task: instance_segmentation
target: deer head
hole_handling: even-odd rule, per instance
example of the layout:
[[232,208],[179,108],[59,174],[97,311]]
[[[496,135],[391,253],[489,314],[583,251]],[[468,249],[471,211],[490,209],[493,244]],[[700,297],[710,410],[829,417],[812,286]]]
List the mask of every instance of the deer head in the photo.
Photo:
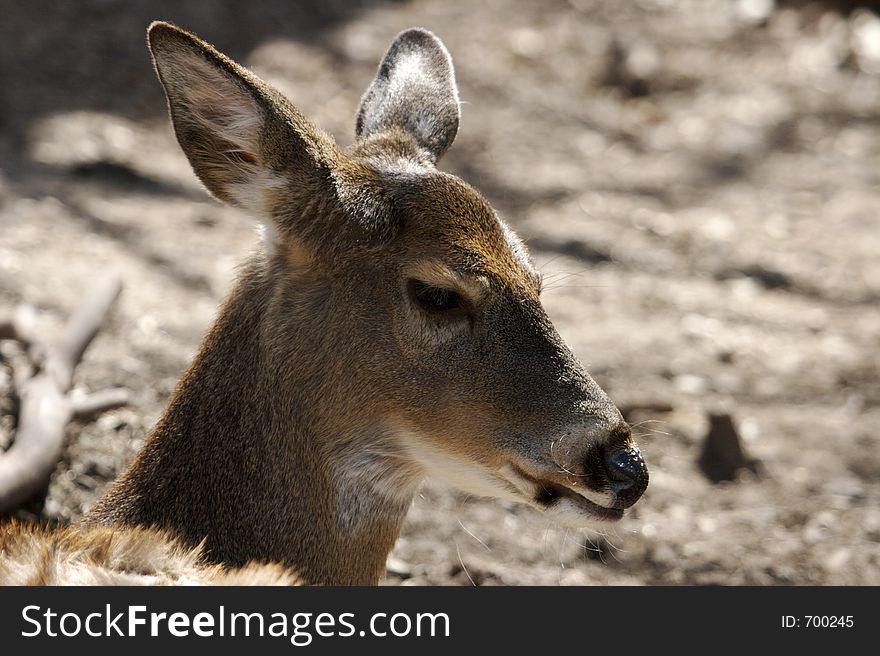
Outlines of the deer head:
[[427,30],[413,29],[400,33],[386,53],[356,115],[356,141],[350,152],[344,152],[278,92],[194,36],[160,22],[150,29],[150,45],[168,98],[176,134],[197,175],[216,197],[251,212],[266,226],[266,254],[279,277],[274,311],[284,313],[269,336],[282,368],[304,366],[300,351],[286,363],[287,323],[315,323],[317,347],[306,367],[320,382],[332,377],[341,384],[325,387],[332,398],[330,421],[354,420],[383,433],[379,450],[353,455],[364,464],[390,456],[416,470],[440,476],[466,491],[522,500],[570,525],[617,518],[644,492],[648,473],[620,413],[566,347],[540,304],[541,278],[523,244],[479,192],[453,175],[437,170],[436,162],[454,141],[459,124],[459,99],[450,56],[441,42]]
[[[149,449],[184,432],[183,409],[205,422],[212,412],[225,413],[224,422],[211,418],[214,432],[237,432],[210,439],[241,443],[271,432],[260,453],[243,458],[249,472],[272,471],[278,496],[285,485],[299,486],[296,503],[310,504],[315,516],[333,515],[333,532],[369,532],[377,514],[403,515],[422,477],[433,474],[466,491],[524,502],[566,524],[578,527],[615,520],[643,494],[648,480],[646,467],[618,410],[577,361],[555,329],[540,303],[542,281],[521,241],[477,190],[435,165],[454,140],[459,124],[459,99],[450,56],[436,36],[419,28],[400,33],[387,51],[357,113],[355,144],[346,151],[313,125],[277,91],[193,35],[166,23],[153,23],[148,39],[167,97],[176,135],[196,174],[213,195],[252,214],[264,227],[264,241],[229,303],[239,308],[218,323],[181,387]],[[145,513],[171,501],[143,503],[138,521],[155,520]],[[161,459],[144,455],[133,470],[145,470]],[[237,384],[248,401],[234,400],[227,387]],[[300,570],[319,567],[291,557]],[[232,402],[243,406],[234,414],[222,407]],[[109,501],[97,513],[113,518]],[[126,496],[124,480],[116,499]],[[151,482],[137,494],[149,495]]]

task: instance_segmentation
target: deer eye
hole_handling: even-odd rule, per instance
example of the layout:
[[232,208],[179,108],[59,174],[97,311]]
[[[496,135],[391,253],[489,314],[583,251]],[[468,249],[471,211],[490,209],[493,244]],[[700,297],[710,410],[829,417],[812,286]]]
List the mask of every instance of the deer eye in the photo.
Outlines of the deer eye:
[[449,288],[436,286],[411,278],[406,285],[411,299],[423,310],[434,313],[444,313],[459,309],[463,304],[463,299],[459,293]]

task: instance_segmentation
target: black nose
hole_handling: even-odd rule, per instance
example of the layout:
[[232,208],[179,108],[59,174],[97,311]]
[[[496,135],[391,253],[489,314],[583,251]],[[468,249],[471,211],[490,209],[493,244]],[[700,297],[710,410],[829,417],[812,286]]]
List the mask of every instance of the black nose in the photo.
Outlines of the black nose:
[[641,496],[647,487],[649,478],[646,465],[637,447],[628,447],[630,448],[616,450],[607,455],[606,460],[607,474],[611,488],[615,495],[615,504],[625,508],[634,504]]

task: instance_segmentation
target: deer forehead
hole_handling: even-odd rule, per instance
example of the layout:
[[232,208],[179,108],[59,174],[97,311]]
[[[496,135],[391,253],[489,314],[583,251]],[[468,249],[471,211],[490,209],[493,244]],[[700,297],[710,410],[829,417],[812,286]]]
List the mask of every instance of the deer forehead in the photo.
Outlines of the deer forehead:
[[491,283],[513,289],[534,298],[540,292],[541,276],[533,265],[525,246],[516,234],[498,215],[480,193],[456,177],[445,173],[435,173],[422,176],[401,202],[402,231],[399,237],[401,246],[410,257],[420,261],[417,268],[430,281],[442,282],[443,278],[456,279],[466,285],[487,285]]

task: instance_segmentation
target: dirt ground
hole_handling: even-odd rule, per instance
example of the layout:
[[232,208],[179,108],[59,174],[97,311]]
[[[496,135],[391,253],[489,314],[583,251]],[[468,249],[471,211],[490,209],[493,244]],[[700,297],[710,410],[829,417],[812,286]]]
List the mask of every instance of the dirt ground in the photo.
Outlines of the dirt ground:
[[[206,197],[175,143],[143,42],[150,19],[167,18],[193,30],[282,89],[309,116],[343,143],[352,141],[354,111],[384,49],[399,30],[417,24],[437,32],[453,54],[464,106],[460,135],[442,165],[479,187],[528,242],[549,283],[543,300],[561,333],[635,426],[651,473],[650,489],[624,521],[602,534],[561,529],[526,507],[467,496],[431,481],[416,500],[389,563],[388,584],[880,584],[880,18],[863,8],[751,0],[546,0],[272,3],[91,0],[61,3],[1,1],[0,11],[0,306],[27,301],[45,310],[45,331],[56,331],[95,276],[119,271],[126,285],[114,315],[76,373],[79,388],[125,385],[136,392],[137,405],[72,427],[48,494],[17,513],[21,518],[68,521],[82,514],[127,464],[155,420],[233,280],[235,265],[257,243],[252,221]],[[713,484],[697,464],[711,413],[729,413],[756,468]],[[0,360],[0,446],[12,435],[9,367]]]

